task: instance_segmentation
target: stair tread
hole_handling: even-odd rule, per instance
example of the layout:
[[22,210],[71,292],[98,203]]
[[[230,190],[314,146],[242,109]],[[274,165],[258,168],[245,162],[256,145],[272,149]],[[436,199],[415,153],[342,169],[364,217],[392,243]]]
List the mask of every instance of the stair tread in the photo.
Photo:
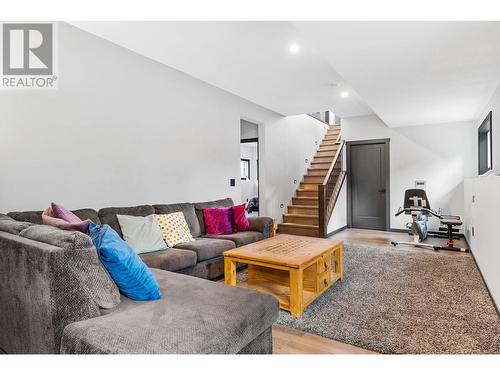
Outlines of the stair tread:
[[287,206],[290,208],[297,208],[312,209],[316,209],[319,207],[316,205],[301,205],[294,204]]
[[294,227],[298,228],[311,229],[318,229],[319,227],[319,225],[300,224],[294,223],[280,223],[279,226]]
[[316,218],[320,217],[318,215],[302,214],[286,213],[287,214],[282,214],[286,217],[309,218]]

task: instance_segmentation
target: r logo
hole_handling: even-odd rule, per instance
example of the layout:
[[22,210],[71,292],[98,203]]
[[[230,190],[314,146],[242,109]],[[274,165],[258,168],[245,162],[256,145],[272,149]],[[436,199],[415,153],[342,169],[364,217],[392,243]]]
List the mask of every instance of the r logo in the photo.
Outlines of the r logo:
[[53,75],[53,25],[49,23],[29,24],[16,24],[3,24],[3,75]]

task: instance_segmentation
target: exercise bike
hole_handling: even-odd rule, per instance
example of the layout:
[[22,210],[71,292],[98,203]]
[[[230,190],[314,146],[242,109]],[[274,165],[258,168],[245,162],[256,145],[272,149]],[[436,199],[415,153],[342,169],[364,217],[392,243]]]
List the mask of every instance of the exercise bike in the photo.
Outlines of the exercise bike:
[[[408,245],[423,248],[432,249],[436,251],[441,250],[446,250],[467,252],[468,249],[455,246],[455,240],[454,232],[456,232],[455,226],[461,226],[463,222],[460,216],[450,215],[442,215],[431,209],[425,191],[421,189],[409,189],[405,191],[404,207],[399,209],[395,216],[398,216],[404,213],[412,216],[412,222],[408,224],[409,234],[413,236],[413,242],[405,241],[391,242],[393,246],[402,245]],[[427,244],[422,242],[429,236],[428,225],[428,218],[432,216],[438,218],[440,222],[446,229],[442,229],[447,232],[447,242],[446,246]]]

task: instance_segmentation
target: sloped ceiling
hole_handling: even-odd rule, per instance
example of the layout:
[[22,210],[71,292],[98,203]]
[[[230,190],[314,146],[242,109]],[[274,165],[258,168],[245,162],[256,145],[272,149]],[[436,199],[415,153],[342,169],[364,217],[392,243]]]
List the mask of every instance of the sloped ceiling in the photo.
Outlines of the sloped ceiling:
[[[475,120],[500,81],[500,22],[336,22],[152,22],[71,22],[75,26],[267,108],[284,115],[292,115],[332,109],[342,117],[358,116],[376,113],[389,127],[407,126]],[[289,46],[294,43],[300,44],[301,50],[295,54],[290,53]],[[349,93],[348,98],[341,98],[341,92]]]
[[[337,73],[326,60],[317,54],[302,38],[290,22],[119,22],[70,22],[75,26],[211,84],[283,115],[293,115],[333,109],[341,116],[352,116],[374,113],[345,81]],[[298,43],[302,47],[299,53],[291,54],[288,47],[293,43]],[[339,97],[342,90],[352,91],[349,101]],[[331,84],[342,84],[336,88]]]

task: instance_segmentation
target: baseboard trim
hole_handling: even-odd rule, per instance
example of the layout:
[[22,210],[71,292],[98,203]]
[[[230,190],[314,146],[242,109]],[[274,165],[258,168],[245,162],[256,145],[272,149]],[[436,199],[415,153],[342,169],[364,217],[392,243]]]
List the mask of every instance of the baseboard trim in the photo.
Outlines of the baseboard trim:
[[327,234],[327,238],[332,236],[338,233],[343,231],[343,230],[347,229],[347,225],[344,226],[339,228]]
[[491,300],[492,300],[493,304],[495,307],[498,315],[500,316],[500,310],[499,306],[493,297],[484,277],[480,267],[479,266],[477,262],[473,252],[470,246],[469,247],[469,253],[471,254],[476,266],[479,271],[480,275],[487,290]]

